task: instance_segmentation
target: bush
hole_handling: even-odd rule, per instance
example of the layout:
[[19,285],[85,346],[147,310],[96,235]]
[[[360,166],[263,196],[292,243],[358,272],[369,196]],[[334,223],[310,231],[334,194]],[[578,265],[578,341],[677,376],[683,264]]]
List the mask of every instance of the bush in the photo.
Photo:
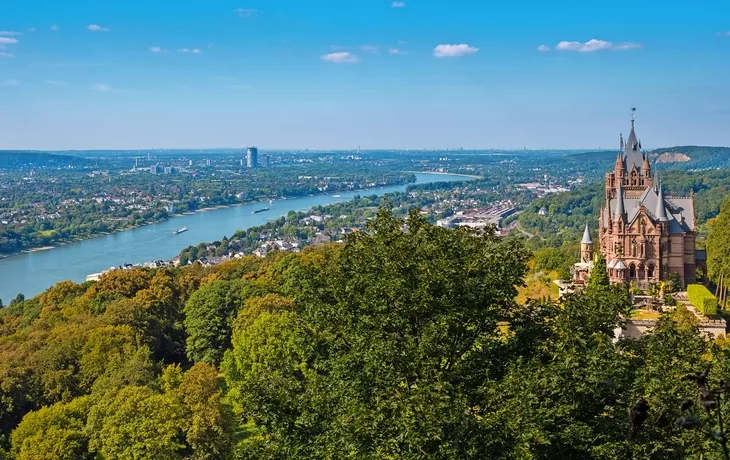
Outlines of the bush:
[[691,284],[687,286],[687,295],[690,302],[702,313],[709,316],[717,314],[718,303],[716,298],[705,286],[697,284]]

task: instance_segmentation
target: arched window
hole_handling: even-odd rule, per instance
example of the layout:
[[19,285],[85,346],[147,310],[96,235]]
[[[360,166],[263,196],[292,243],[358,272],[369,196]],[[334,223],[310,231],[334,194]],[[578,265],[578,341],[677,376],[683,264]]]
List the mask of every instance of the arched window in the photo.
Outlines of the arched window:
[[648,278],[654,278],[655,274],[654,275],[655,268],[653,264],[649,264],[648,269]]
[[636,277],[636,268],[635,264],[631,263],[629,267],[629,278],[631,279],[635,279]]

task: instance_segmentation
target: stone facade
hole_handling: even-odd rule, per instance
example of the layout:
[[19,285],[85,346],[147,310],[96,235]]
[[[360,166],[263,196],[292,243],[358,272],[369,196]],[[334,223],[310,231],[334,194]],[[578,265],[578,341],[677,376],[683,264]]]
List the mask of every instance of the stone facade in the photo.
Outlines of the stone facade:
[[[695,282],[696,266],[694,197],[676,197],[666,196],[658,176],[652,173],[648,155],[641,151],[641,144],[636,135],[632,118],[631,131],[626,142],[621,136],[621,150],[616,159],[614,170],[606,174],[605,193],[606,203],[600,211],[599,226],[599,245],[601,254],[605,257],[610,280],[615,283],[632,282],[641,288],[651,283],[666,280],[671,273],[677,273],[684,285]],[[575,274],[585,277],[589,269],[583,249],[587,249],[585,234],[581,252],[581,261],[576,266]]]

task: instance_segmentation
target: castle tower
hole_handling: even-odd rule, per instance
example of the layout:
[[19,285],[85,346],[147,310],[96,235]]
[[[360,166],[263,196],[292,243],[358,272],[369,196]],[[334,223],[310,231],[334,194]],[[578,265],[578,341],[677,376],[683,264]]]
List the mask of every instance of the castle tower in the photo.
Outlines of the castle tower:
[[[632,108],[631,129],[627,138],[620,137],[621,151],[617,157],[613,170],[607,172],[605,185],[606,203],[600,213],[598,235],[601,254],[606,258],[609,279],[615,283],[633,283],[642,288],[666,279],[673,273],[677,274],[684,284],[694,282],[697,263],[695,246],[696,222],[694,207],[694,196],[684,197],[669,196],[656,171],[651,166],[648,155],[643,151],[635,129],[634,109]],[[592,241],[586,229],[581,246],[581,261],[574,266],[582,266],[592,252]]]
[[581,243],[581,262],[586,263],[590,263],[593,259],[593,243],[588,226],[586,223],[583,236]]

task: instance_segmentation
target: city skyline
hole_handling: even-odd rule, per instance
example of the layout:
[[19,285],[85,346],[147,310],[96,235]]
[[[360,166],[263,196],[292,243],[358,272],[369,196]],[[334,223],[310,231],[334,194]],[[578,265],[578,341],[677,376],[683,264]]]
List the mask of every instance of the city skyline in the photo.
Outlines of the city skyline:
[[88,1],[56,2],[30,0],[0,6],[0,149],[60,150],[242,147],[255,144],[264,149],[437,149],[441,148],[550,149],[618,149],[619,133],[626,134],[631,107],[638,107],[637,122],[646,148],[680,145],[730,145],[730,19],[730,4],[710,0],[700,9],[685,1],[665,2],[661,9],[624,0],[604,5],[526,1],[494,4],[469,0],[456,3],[442,0],[319,2],[262,1],[185,2],[174,6],[132,0],[116,5]]

